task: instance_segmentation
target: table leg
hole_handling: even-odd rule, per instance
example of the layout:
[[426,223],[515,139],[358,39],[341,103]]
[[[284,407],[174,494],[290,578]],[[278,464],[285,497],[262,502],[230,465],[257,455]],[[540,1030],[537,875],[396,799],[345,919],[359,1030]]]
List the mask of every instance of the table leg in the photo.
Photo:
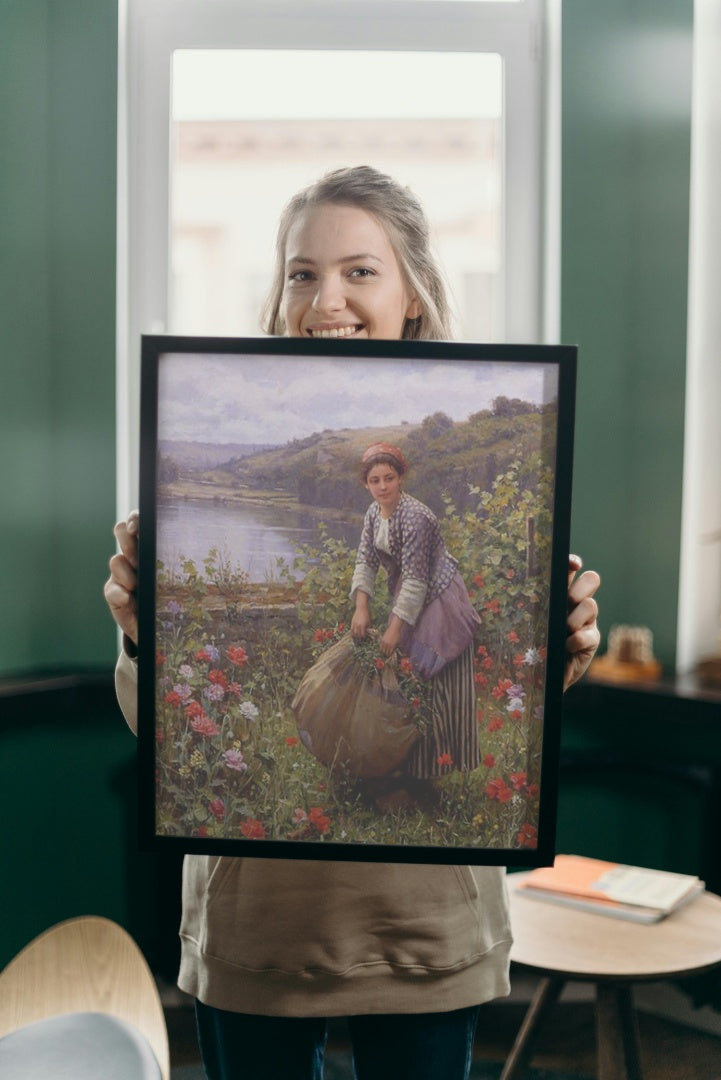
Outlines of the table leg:
[[636,1017],[633,1006],[631,985],[627,983],[598,983],[596,988],[597,998],[596,1020],[599,1080],[643,1080],[640,1062],[638,1030]]
[[520,1080],[530,1061],[536,1037],[542,1021],[557,1001],[566,979],[555,977],[546,977],[541,980],[535,992],[513,1046],[502,1071],[500,1080]]

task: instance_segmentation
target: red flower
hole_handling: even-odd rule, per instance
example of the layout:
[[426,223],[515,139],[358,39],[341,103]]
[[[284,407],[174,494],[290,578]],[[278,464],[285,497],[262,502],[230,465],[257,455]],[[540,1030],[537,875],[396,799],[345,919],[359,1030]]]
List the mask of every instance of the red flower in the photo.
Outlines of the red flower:
[[325,815],[322,807],[315,806],[310,808],[308,815],[308,819],[318,832],[322,834],[328,833],[330,829],[331,823],[330,817]]
[[421,698],[417,697],[412,698],[410,703],[413,708],[416,709],[420,708],[421,702]]
[[484,605],[484,609],[494,614],[498,614],[500,610],[500,604],[498,599],[496,598],[486,602]]
[[385,661],[379,657],[374,660],[374,664],[377,670],[383,670],[385,667]]
[[167,657],[161,651],[156,651],[156,657],[155,657],[157,665],[161,665],[166,662]]
[[208,808],[213,815],[218,821],[222,821],[224,819],[226,812],[226,807],[221,798],[217,798],[209,803]]
[[197,651],[194,655],[195,659],[201,662],[205,661],[208,662],[212,659],[210,655],[204,648]]
[[184,710],[188,717],[193,718],[204,715],[204,710],[202,706],[198,701],[191,700]]
[[313,638],[316,642],[322,642],[324,639],[324,630],[321,628],[317,628],[314,633]]
[[413,665],[410,659],[406,657],[401,658],[400,668],[401,672],[405,674],[411,674],[413,671]]
[[487,768],[493,768],[495,765],[495,757],[491,754],[486,754],[483,759],[483,765]]
[[231,646],[226,651],[226,655],[232,664],[239,666],[241,666],[247,662],[248,658],[246,651],[241,646]]
[[537,847],[537,829],[532,825],[527,823],[522,826],[517,835],[516,839],[519,846],[534,849]]
[[509,778],[515,790],[520,791],[525,786],[527,779],[527,772],[511,773]]
[[488,679],[485,675],[478,671],[474,676],[474,681],[476,685],[482,686],[486,686],[488,683]]
[[497,699],[499,699],[504,696],[507,690],[513,685],[510,679],[499,680],[496,686],[491,691],[493,696]]
[[246,838],[255,839],[265,839],[265,829],[262,823],[256,819],[248,818],[240,826],[241,831]]
[[289,746],[293,746],[297,745],[299,741],[298,737],[293,736],[285,737],[285,743]]
[[511,630],[507,635],[507,639],[512,643],[517,643],[521,640],[515,630]]
[[451,766],[453,763],[450,753],[444,752],[437,759],[437,763],[441,766]]
[[208,837],[208,830],[206,826],[200,826],[196,831],[195,835],[198,837],[204,838]]
[[488,724],[487,730],[490,732],[501,730],[503,726],[503,722],[501,718],[497,716],[491,718]]
[[171,691],[165,694],[164,702],[168,704],[174,706],[179,706],[183,700],[180,694],[175,691]]
[[538,795],[540,790],[537,784],[532,783],[526,786],[525,794],[530,798],[532,798]]
[[513,792],[506,784],[504,780],[500,778],[492,779],[486,786],[485,791],[486,795],[492,799],[496,799],[502,803],[508,802],[513,796]]
[[516,667],[520,667],[524,665],[525,656],[522,652],[514,655],[513,662]]
[[221,686],[226,690],[228,686],[228,681],[226,675],[221,670],[213,669],[208,674],[208,679],[210,682]]
[[488,670],[493,667],[494,662],[492,657],[486,656],[481,663],[482,668]]
[[338,624],[336,633],[341,634],[345,631],[345,624],[346,623],[342,622]]
[[514,578],[515,576],[515,570],[511,569],[509,569],[506,573],[506,577],[510,580]]
[[485,582],[483,577],[479,572],[473,576],[473,581],[475,585],[479,588],[483,588],[485,586]]
[[327,629],[324,633],[324,637],[327,641],[328,640],[332,639],[334,636],[334,631],[331,629]]
[[233,682],[228,685],[228,691],[236,697],[239,698],[243,695],[243,689],[241,685],[237,682]]
[[214,736],[220,734],[220,727],[209,717],[204,713],[195,719],[191,720],[191,727],[199,734],[207,736]]
[[477,651],[477,655],[480,656],[487,656],[487,648],[482,645],[478,647]]

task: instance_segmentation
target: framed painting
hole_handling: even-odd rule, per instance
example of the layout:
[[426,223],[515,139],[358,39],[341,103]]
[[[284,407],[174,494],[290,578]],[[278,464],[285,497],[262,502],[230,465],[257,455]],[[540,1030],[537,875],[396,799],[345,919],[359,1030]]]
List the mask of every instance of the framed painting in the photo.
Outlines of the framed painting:
[[142,342],[140,551],[139,556],[139,737],[142,845],[202,853],[321,859],[532,866],[550,864],[554,856],[565,630],[576,359],[575,347],[262,338],[244,339],[148,336]]

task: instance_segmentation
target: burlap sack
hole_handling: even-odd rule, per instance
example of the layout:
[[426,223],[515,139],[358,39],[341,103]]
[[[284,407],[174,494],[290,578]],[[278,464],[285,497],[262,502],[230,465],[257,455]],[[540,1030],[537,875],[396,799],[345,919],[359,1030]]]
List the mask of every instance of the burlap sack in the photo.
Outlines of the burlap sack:
[[319,760],[333,769],[346,771],[359,779],[388,775],[403,763],[418,735],[418,730],[414,722],[406,717],[410,708],[401,693],[391,663],[367,676],[353,657],[353,643],[349,633],[323,653],[302,679],[292,703],[300,738],[306,748]]

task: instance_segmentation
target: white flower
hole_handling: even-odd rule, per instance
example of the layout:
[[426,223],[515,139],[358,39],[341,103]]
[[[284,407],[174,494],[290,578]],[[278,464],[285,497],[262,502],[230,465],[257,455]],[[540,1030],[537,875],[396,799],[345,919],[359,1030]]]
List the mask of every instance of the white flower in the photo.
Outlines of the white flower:
[[258,718],[259,710],[251,701],[248,700],[241,703],[239,707],[239,711],[247,720],[252,721]]
[[524,653],[523,664],[529,666],[534,666],[540,663],[542,659],[539,652],[536,648],[530,648]]

